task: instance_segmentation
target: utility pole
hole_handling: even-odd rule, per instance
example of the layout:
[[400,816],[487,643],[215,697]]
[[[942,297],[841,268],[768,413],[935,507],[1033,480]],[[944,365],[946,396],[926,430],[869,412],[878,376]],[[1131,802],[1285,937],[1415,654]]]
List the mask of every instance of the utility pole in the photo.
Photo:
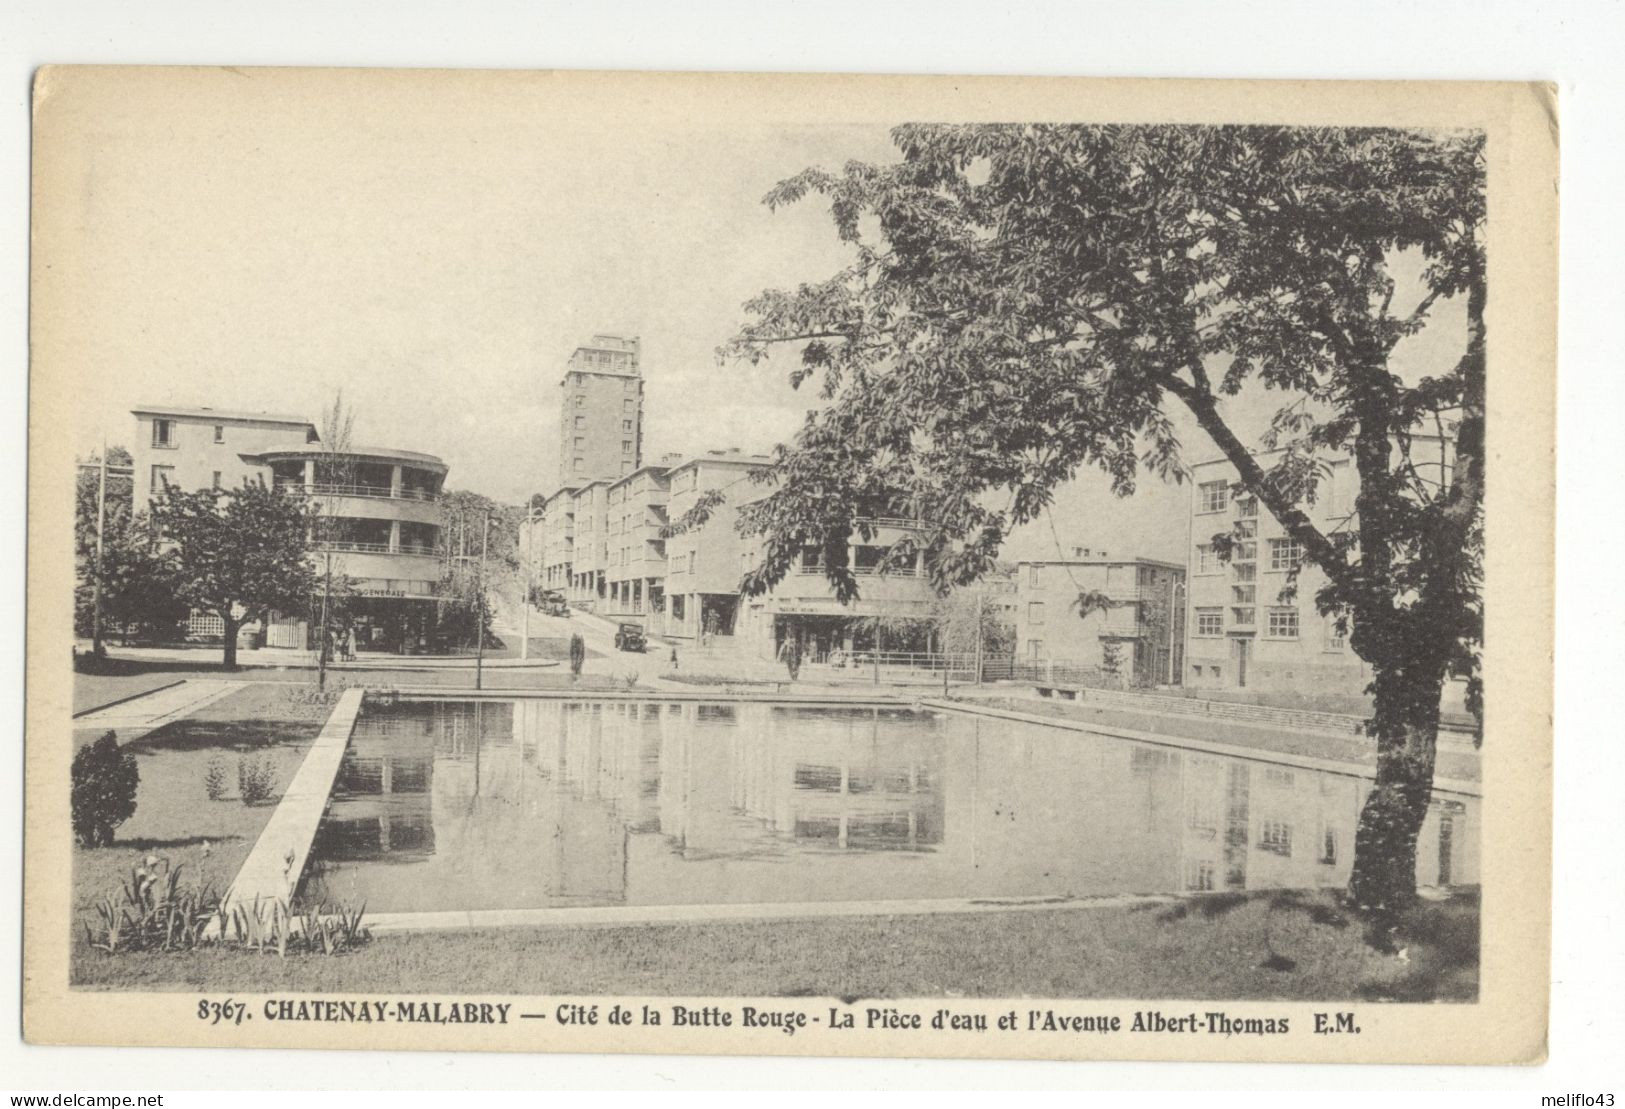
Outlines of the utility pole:
[[[107,482],[107,445],[105,435],[100,457],[97,511],[96,554],[93,584],[93,613],[92,656],[98,659],[104,655],[102,639],[102,595],[101,582],[103,574],[106,488]],[[132,506],[135,499],[132,490]]]
[[477,632],[476,680],[475,689],[479,691],[482,687],[483,671],[484,634],[483,630],[486,601],[485,585],[486,581],[486,560],[488,544],[490,517],[487,513],[483,521],[481,554],[476,596],[477,602],[476,610]]
[[983,634],[985,594],[983,585],[979,583],[976,595],[977,603],[975,630],[975,642],[974,661],[975,671],[972,680],[974,684],[979,686],[982,676]]
[[332,577],[332,550],[324,551],[325,570],[318,642],[318,690],[325,690],[325,684],[329,646],[328,627]]

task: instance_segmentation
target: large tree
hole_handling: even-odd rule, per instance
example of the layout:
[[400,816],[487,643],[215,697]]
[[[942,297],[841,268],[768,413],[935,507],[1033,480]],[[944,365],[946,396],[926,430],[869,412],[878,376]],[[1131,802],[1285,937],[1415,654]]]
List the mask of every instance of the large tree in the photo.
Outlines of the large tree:
[[[896,128],[899,163],[803,171],[767,195],[775,208],[817,193],[828,199],[838,235],[852,248],[852,263],[828,279],[758,296],[746,306],[753,318],[721,353],[755,362],[780,343],[800,348],[792,382],[820,379],[823,401],[777,458],[773,493],[741,511],[742,526],[765,534],[763,563],[743,581],[751,593],[771,587],[805,545],[840,551],[855,537],[872,538],[860,505],[900,490],[912,498],[927,530],[893,549],[892,563],[906,565],[920,546],[938,588],[972,580],[990,566],[1011,528],[1033,519],[1082,467],[1102,468],[1119,495],[1130,495],[1142,468],[1167,480],[1185,473],[1174,417],[1182,409],[1236,469],[1238,490],[1258,498],[1320,571],[1319,610],[1352,625],[1351,647],[1370,667],[1377,774],[1359,823],[1350,893],[1361,906],[1396,911],[1414,898],[1416,841],[1430,800],[1442,682],[1474,667],[1481,630],[1480,578],[1484,395],[1484,160],[1481,134],[1390,130],[1171,126],[913,125]],[[1408,380],[1393,363],[1394,348],[1452,299],[1465,308],[1466,334],[1450,365]],[[1330,458],[1349,457],[1360,479],[1353,527],[1323,531],[1309,513]],[[1226,398],[1261,388],[1280,394],[1267,436],[1252,447],[1227,415]],[[1429,469],[1410,451],[1416,429],[1426,426],[1454,443],[1449,465]],[[840,597],[857,595],[844,557],[822,560]],[[1406,292],[1405,267],[1421,272],[1415,294]]]
[[302,490],[276,490],[260,482],[247,482],[236,490],[207,489],[191,492],[167,486],[152,503],[152,518],[174,562],[178,594],[195,609],[218,616],[224,624],[224,665],[228,670],[236,667],[237,633],[244,623],[268,616],[271,609],[303,612],[318,585],[308,548],[314,509]]

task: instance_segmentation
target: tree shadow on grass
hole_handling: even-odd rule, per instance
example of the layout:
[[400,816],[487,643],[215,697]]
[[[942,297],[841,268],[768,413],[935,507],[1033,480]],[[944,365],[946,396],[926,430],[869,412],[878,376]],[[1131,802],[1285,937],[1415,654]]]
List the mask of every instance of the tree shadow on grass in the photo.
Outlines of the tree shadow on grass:
[[184,719],[170,722],[127,745],[136,755],[207,750],[253,751],[313,741],[321,729],[321,722],[274,719],[254,719],[226,721]]
[[214,846],[244,839],[242,835],[216,834],[211,836],[197,835],[180,838],[158,839],[145,837],[117,840],[109,846],[123,850],[142,851],[178,850],[186,848],[199,847],[206,843]]

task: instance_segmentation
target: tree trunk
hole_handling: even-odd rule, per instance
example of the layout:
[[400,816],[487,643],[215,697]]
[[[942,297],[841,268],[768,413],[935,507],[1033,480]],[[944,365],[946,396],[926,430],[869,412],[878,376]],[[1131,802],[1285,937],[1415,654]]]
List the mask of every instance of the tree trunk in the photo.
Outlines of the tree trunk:
[[224,634],[223,653],[223,668],[228,671],[234,671],[237,667],[236,657],[237,651],[237,634],[240,623],[228,615],[223,617]]
[[1378,676],[1375,685],[1376,709],[1372,725],[1378,748],[1375,781],[1363,807],[1357,829],[1349,892],[1355,904],[1383,916],[1391,916],[1409,907],[1415,901],[1417,842],[1430,805],[1435,762],[1442,675],[1417,676],[1402,671]]

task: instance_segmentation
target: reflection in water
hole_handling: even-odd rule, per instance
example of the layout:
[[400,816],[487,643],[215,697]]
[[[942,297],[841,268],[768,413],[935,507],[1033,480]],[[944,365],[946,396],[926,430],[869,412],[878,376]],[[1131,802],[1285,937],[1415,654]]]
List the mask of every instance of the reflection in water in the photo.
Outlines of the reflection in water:
[[[307,895],[361,898],[375,911],[602,905],[1033,896],[1337,886],[1347,883],[1355,824],[1369,783],[1361,778],[981,717],[897,709],[537,700],[370,702],[358,721],[305,880]],[[1477,799],[1440,796],[1423,829],[1417,876],[1426,885],[1476,882]]]

